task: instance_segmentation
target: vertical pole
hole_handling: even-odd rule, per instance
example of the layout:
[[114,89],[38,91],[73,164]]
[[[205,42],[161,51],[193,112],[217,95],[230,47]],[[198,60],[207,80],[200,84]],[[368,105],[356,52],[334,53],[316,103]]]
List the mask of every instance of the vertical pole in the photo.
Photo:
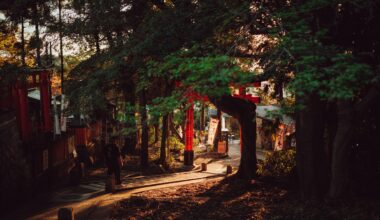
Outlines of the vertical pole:
[[28,107],[27,92],[26,85],[22,85],[19,83],[17,88],[18,102],[18,111],[19,123],[21,134],[21,138],[23,141],[27,141],[29,138],[29,126]]
[[40,90],[41,102],[43,117],[44,124],[43,129],[44,132],[48,132],[50,131],[52,127],[52,123],[50,115],[50,106],[49,87],[49,83],[48,72],[44,71],[45,72],[41,72],[40,79]]
[[243,87],[240,87],[239,90],[239,95],[245,95],[246,93],[245,89],[247,88]]
[[204,113],[205,109],[205,105],[203,102],[201,107],[200,122],[200,131],[204,131],[205,129],[205,115]]
[[64,65],[63,48],[63,31],[62,14],[62,0],[58,0],[59,18],[59,35],[60,59],[60,68],[61,86],[61,94],[64,94]]
[[21,16],[21,55],[22,65],[23,67],[26,66],[26,59],[25,42],[25,36],[24,32],[25,34],[24,28],[25,30],[24,25],[24,16]]
[[222,113],[220,109],[217,109],[217,116],[218,122],[217,129],[214,141],[214,151],[218,152],[219,141],[221,141],[221,139],[222,121],[221,122]]
[[36,62],[38,67],[40,67],[42,66],[41,59],[41,53],[40,49],[41,49],[40,39],[39,22],[39,5],[38,0],[35,4],[34,12],[35,18],[35,33],[37,41],[37,46],[36,50],[37,50]]
[[[54,136],[56,135],[60,135],[61,133],[60,126],[59,117],[58,119],[58,114],[57,105],[56,96],[53,97],[53,101],[54,117]],[[61,104],[62,106],[62,103]]]
[[240,150],[242,154],[243,147],[242,134],[242,129],[240,125]]
[[75,128],[75,144],[76,146],[80,146],[84,145],[84,147],[87,143],[86,132],[87,134],[86,129],[86,127],[77,127],[79,128]]
[[187,165],[193,165],[194,153],[193,148],[194,128],[194,105],[192,101],[193,100],[190,100],[191,104],[189,108],[188,108],[186,112],[186,116],[185,139],[185,145],[184,160],[184,164]]

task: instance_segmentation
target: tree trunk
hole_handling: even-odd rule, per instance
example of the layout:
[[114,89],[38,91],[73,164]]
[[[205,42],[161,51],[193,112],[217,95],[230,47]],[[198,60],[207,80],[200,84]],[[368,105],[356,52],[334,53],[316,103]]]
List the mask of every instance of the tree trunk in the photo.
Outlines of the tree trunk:
[[232,116],[238,120],[240,124],[242,133],[241,141],[242,145],[242,150],[239,169],[237,175],[240,177],[247,179],[253,179],[256,175],[257,168],[256,145],[256,128],[255,113],[256,105],[248,101],[230,96],[225,96],[218,99],[210,99],[217,108],[226,113]]
[[[186,137],[185,133],[187,120],[186,121],[186,116],[183,121],[182,119],[181,127],[182,133],[181,143],[185,143],[186,141]],[[184,111],[186,111],[185,109]]]
[[114,49],[115,45],[114,47],[115,43],[114,45],[114,40],[112,36],[112,33],[111,32],[107,32],[106,36],[109,46],[110,49]]
[[41,59],[41,53],[40,49],[41,49],[40,41],[39,22],[39,16],[38,3],[36,3],[35,6],[35,33],[37,42],[36,55],[37,56],[36,59],[37,66],[40,67],[42,66]]
[[222,113],[220,109],[217,109],[217,118],[219,121],[217,126],[217,130],[214,141],[214,151],[217,151],[218,149],[218,142],[220,141],[221,137],[221,117]]
[[348,191],[349,183],[349,163],[350,145],[352,142],[352,137],[354,133],[354,117],[353,112],[354,112],[352,103],[349,101],[337,101],[337,107],[338,125],[334,142],[333,147],[332,161],[331,168],[331,179],[329,193],[329,197],[336,199],[339,198],[344,197]]
[[24,28],[25,30],[24,23],[24,18],[22,15],[21,20],[21,54],[22,66],[26,66],[26,59],[25,42],[25,37]]
[[[160,157],[160,163],[165,166],[167,165],[167,140],[170,130],[169,132],[169,127],[170,113],[166,113],[163,117],[162,124],[162,134],[161,138]],[[166,97],[170,96],[174,83],[173,85],[167,80],[169,79],[165,79],[165,90],[164,94]]]
[[125,99],[126,103],[130,105],[131,109],[126,109],[126,114],[127,118],[126,125],[128,129],[135,130],[136,128],[136,132],[130,132],[125,139],[124,147],[123,149],[124,153],[128,154],[132,154],[136,151],[137,139],[137,127],[135,117],[135,108],[136,100],[135,91],[135,87],[132,83],[125,86],[125,91],[124,89],[125,95]]
[[204,131],[205,129],[205,115],[204,113],[205,109],[205,105],[203,102],[201,108],[200,112],[201,110],[200,114],[201,112],[200,117],[200,131]]
[[60,46],[59,44],[60,50],[60,68],[61,86],[61,93],[64,94],[64,65],[63,48],[63,32],[62,15],[62,0],[60,0],[58,1],[59,17],[59,40]]
[[161,139],[160,156],[160,162],[162,165],[166,165],[166,160],[167,158],[166,151],[167,143],[166,145],[167,140],[168,128],[168,114],[166,114],[163,116],[162,125],[162,134]]
[[123,45],[123,35],[121,30],[117,30],[116,32],[117,36],[117,45],[118,47],[122,47]]
[[[178,140],[182,141],[182,138],[180,134],[176,128],[174,123],[173,120],[170,120],[169,126],[170,128],[171,133],[175,136],[176,136]],[[170,117],[173,118],[173,116]]]
[[100,49],[100,40],[99,33],[97,32],[95,32],[94,35],[95,42],[96,54],[100,54],[101,50]]
[[332,156],[333,152],[334,140],[336,135],[337,127],[337,118],[336,111],[337,111],[335,103],[328,103],[326,107],[326,114],[325,119],[326,125],[324,133],[324,138],[325,142],[324,145],[324,149],[326,156],[327,160],[326,165],[327,163],[327,170],[331,170]]
[[146,95],[144,90],[143,89],[140,93],[140,104],[141,124],[142,128],[141,141],[141,166],[142,168],[146,168],[148,165],[148,154],[149,128],[147,122],[147,120]]
[[325,123],[324,119],[325,105],[315,93],[303,99],[297,99],[297,103],[305,105],[303,109],[297,112],[296,128],[297,136],[296,134],[297,147],[296,158],[301,196],[305,199],[318,199],[322,197],[327,190],[328,183],[327,168],[326,164],[327,158],[324,152],[324,144],[323,140]]

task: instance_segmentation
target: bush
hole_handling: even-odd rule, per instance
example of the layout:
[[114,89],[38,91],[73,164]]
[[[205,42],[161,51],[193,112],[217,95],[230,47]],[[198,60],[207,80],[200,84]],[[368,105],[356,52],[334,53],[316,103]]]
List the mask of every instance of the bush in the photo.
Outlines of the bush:
[[295,149],[287,149],[287,150],[268,152],[267,151],[265,159],[263,162],[259,163],[258,170],[259,171],[257,171],[259,175],[276,177],[282,177],[289,176],[294,168],[296,164],[295,157],[295,153],[296,153]]
[[184,149],[185,146],[184,145],[178,138],[174,136],[170,136],[168,139],[168,146],[170,150],[170,151],[179,153],[180,151]]

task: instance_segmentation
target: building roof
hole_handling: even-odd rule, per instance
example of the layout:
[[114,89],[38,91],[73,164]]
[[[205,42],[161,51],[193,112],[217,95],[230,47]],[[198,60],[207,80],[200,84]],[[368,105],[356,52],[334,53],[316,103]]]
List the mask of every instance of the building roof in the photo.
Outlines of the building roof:
[[[40,101],[41,97],[40,94],[40,90],[38,89],[30,89],[32,90],[28,90],[28,98],[29,98]],[[52,97],[51,102],[52,106],[54,104],[53,99]],[[58,101],[56,101],[57,105],[60,105],[60,101],[56,100]]]
[[273,105],[267,105],[263,106],[258,106],[256,107],[256,111],[257,117],[268,120],[275,120],[278,115],[281,123],[282,122],[284,124],[289,125],[294,123],[294,120],[290,117],[280,112],[281,111],[281,107]]

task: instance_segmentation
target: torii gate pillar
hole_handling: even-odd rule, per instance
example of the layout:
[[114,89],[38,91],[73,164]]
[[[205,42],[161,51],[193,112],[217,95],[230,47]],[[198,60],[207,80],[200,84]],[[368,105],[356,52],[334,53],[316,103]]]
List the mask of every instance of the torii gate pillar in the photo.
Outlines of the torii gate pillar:
[[186,113],[186,118],[185,137],[185,143],[184,160],[184,164],[189,166],[193,165],[194,155],[193,147],[194,129],[194,105],[192,102],[191,105],[187,110]]
[[42,109],[43,121],[43,131],[46,132],[50,132],[52,129],[52,123],[50,115],[50,106],[51,102],[50,98],[51,96],[49,92],[50,81],[49,78],[49,72],[45,71],[42,71],[40,75],[40,96]]

